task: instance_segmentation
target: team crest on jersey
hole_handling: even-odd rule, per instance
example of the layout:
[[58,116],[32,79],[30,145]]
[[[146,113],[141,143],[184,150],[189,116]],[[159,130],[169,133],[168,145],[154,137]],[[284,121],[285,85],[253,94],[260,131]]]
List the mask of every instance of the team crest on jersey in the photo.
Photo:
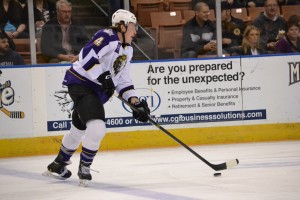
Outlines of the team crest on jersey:
[[113,29],[105,29],[103,32],[107,33],[109,36],[114,35],[114,34],[112,30]]
[[113,65],[114,75],[116,75],[125,67],[127,60],[127,56],[125,55],[120,55],[119,58],[118,56],[116,60],[115,60]]

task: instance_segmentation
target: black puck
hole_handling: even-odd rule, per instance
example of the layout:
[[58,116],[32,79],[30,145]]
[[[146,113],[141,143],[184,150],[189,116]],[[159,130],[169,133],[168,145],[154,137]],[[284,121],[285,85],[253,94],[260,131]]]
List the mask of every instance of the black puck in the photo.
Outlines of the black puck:
[[221,176],[221,173],[214,173],[215,178],[216,177]]

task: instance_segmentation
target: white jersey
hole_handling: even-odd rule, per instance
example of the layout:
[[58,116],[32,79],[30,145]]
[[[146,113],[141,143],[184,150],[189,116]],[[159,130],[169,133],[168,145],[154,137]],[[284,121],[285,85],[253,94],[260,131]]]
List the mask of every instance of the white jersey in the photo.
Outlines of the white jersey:
[[136,96],[134,90],[134,89],[129,73],[130,59],[131,61],[133,53],[133,49],[130,45],[123,48],[115,30],[109,29],[104,29],[98,31],[89,42],[84,46],[80,52],[79,56],[79,60],[75,62],[71,68],[67,70],[63,85],[79,84],[83,84],[91,88],[96,92],[103,103],[105,103],[108,99],[105,94],[102,93],[101,85],[97,79],[101,74],[108,71],[111,73],[113,82],[116,87],[116,91],[124,98],[127,99],[132,96]]

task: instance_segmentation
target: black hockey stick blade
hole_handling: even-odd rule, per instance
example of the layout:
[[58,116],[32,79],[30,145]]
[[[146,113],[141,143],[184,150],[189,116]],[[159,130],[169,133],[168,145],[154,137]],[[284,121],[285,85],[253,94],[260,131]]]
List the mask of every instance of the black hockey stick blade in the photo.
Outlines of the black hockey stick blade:
[[[237,159],[230,160],[226,162],[218,164],[213,164],[208,161],[197,153],[192,149],[176,137],[160,125],[152,119],[150,115],[149,114],[148,119],[148,120],[155,126],[169,136],[174,140],[185,148],[189,151],[206,164],[210,167],[216,171],[219,171],[233,168],[239,164],[239,160]],[[139,110],[123,98],[117,95],[114,95],[133,110],[139,112]]]

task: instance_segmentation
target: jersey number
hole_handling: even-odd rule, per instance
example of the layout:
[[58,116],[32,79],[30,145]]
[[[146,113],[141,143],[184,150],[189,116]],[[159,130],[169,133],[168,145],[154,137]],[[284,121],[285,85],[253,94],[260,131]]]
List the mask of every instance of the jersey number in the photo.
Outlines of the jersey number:
[[94,41],[94,43],[96,46],[100,46],[102,42],[104,39],[103,37],[100,37]]

